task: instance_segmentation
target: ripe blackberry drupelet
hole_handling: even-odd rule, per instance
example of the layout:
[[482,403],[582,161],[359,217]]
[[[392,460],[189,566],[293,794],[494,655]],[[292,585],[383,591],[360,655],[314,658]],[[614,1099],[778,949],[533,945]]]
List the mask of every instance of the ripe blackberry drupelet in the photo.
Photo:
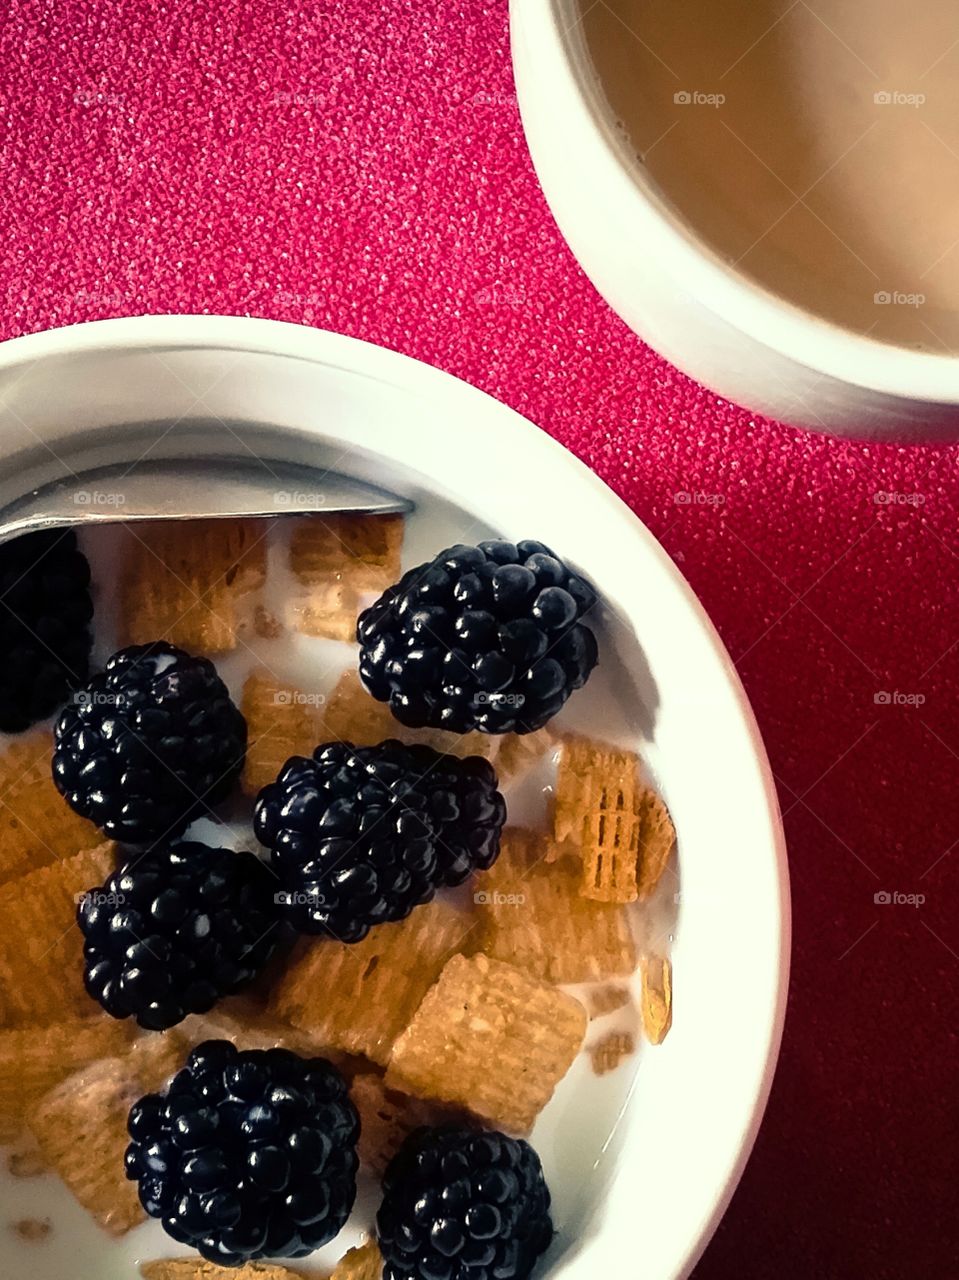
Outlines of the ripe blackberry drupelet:
[[109,659],[104,673],[91,682],[62,713],[56,725],[53,776],[57,788],[76,812],[92,820],[107,836],[134,845],[175,838],[193,819],[228,796],[243,766],[247,735],[246,723],[210,660],[193,656],[165,642],[122,649]]
[[88,677],[91,642],[90,623],[93,615],[89,566],[72,531],[53,530],[26,534],[0,546],[0,732],[19,733],[53,713],[72,691],[82,685]]
[[207,1012],[218,999],[241,989],[255,978],[271,955],[277,940],[274,877],[255,855],[186,842],[170,848],[158,848],[132,860],[83,897],[76,914],[84,939],[86,991],[114,1018],[134,1017],[141,1027],[157,1031],[172,1027],[189,1014]]
[[341,1230],[351,1212],[356,1190],[358,1119],[341,1074],[323,1058],[304,1059],[283,1049],[239,1051],[227,1041],[208,1041],[196,1047],[163,1095],[147,1095],[132,1107],[128,1124],[131,1141],[126,1154],[127,1177],[138,1182],[140,1200],[148,1215],[161,1220],[166,1233],[216,1263],[232,1267],[260,1257],[300,1257],[330,1241]]
[[538,1156],[528,1143],[497,1133],[448,1127],[416,1130],[406,1141],[384,1174],[384,1198],[377,1217],[377,1235],[385,1263],[384,1280],[525,1280],[553,1237],[549,1195]]
[[359,617],[360,675],[373,697],[389,703],[393,713],[404,725],[436,727],[462,733],[477,729],[487,733],[530,732],[542,727],[587,679],[598,659],[595,635],[580,621],[596,601],[595,591],[540,542],[485,541],[476,546],[456,545],[407,573]]
[[259,792],[253,823],[258,839],[271,850],[272,864],[282,883],[282,913],[301,932],[329,935],[347,943],[360,941],[373,925],[405,918],[416,905],[429,901],[439,887],[461,884],[474,870],[487,870],[497,858],[506,809],[493,768],[481,757],[458,759],[422,746],[408,746],[391,739],[375,747],[358,748],[346,742],[319,746],[311,759],[296,756],[287,763],[276,781]]

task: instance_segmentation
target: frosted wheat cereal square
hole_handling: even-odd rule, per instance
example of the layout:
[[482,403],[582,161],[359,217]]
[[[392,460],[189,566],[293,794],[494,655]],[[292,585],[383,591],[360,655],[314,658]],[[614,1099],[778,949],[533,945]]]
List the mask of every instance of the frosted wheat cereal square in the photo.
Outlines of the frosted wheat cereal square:
[[89,1018],[75,1019],[44,1028],[34,1027],[0,1031],[0,1142],[9,1143],[22,1133],[25,1110],[67,1076],[96,1059],[124,1053],[133,1035],[129,1024],[100,1014]]
[[293,524],[289,549],[289,565],[298,588],[287,600],[287,620],[293,628],[307,634],[342,640],[354,640],[357,616],[364,596],[381,593],[400,577],[400,560],[404,523],[402,515],[376,515],[324,513],[298,517]]
[[627,1007],[632,1003],[632,994],[629,988],[615,984],[609,984],[595,988],[587,994],[587,1004],[591,1020],[607,1016],[611,1013]]
[[570,842],[578,851],[583,865],[582,895],[593,900],[625,903],[649,897],[664,869],[675,839],[668,813],[659,797],[640,781],[638,755],[585,737],[570,736],[563,741],[557,772],[553,828],[557,842]]
[[538,978],[557,984],[585,982],[632,975],[637,966],[637,956],[626,908],[620,904],[591,901],[581,895],[581,868],[577,860],[568,856],[549,862],[552,841],[547,837],[522,828],[505,828],[499,858],[489,872],[474,879],[476,905],[481,919],[482,949],[488,956],[511,964]]
[[193,1045],[209,1039],[229,1040],[239,1050],[261,1050],[273,1048],[284,1048],[305,1058],[323,1057],[332,1062],[348,1077],[356,1070],[358,1060],[324,1043],[311,1033],[281,1021],[275,1015],[258,1004],[254,998],[244,994],[221,1001],[209,1013],[189,1015],[176,1029]]
[[337,575],[347,578],[362,590],[382,592],[400,577],[400,555],[404,531],[404,517],[398,514],[321,513],[296,518],[292,528],[289,553],[290,568],[300,582],[313,586]]
[[430,746],[436,751],[461,757],[477,754],[495,762],[499,748],[499,738],[476,732],[460,735],[433,729],[411,729],[394,718],[387,703],[376,700],[366,689],[356,671],[351,669],[342,674],[323,708],[322,725],[325,740],[350,742],[357,746],[374,746],[388,739],[397,739],[407,744],[417,743]]
[[399,737],[404,728],[393,717],[388,705],[373,698],[365,688],[356,670],[348,669],[342,673],[321,711],[322,736],[324,741],[349,742],[358,747],[374,746],[387,739]]
[[74,813],[57,791],[52,779],[53,736],[49,730],[36,730],[16,739],[0,755],[0,886],[8,881],[94,846],[99,841],[99,833],[93,824]]
[[623,1061],[635,1052],[635,1040],[631,1033],[622,1031],[610,1031],[590,1048],[590,1058],[594,1074],[601,1076],[617,1069]]
[[19,1027],[60,1022],[97,1013],[97,1006],[83,986],[83,938],[75,919],[78,902],[83,893],[101,884],[115,868],[115,846],[108,841],[91,850],[85,851],[11,881],[0,887],[0,1026]]
[[125,1180],[124,1155],[128,1141],[126,1124],[129,1110],[145,1090],[122,1058],[109,1058],[100,1060],[62,1082],[28,1110],[27,1121],[46,1163],[56,1171],[75,1197],[104,1229],[118,1237],[145,1219],[134,1183]]
[[176,1032],[140,1037],[125,1055],[99,1059],[63,1080],[26,1110],[26,1121],[45,1163],[54,1169],[77,1200],[106,1231],[115,1236],[123,1235],[146,1217],[140,1205],[135,1182],[125,1179],[124,1156],[128,1143],[127,1120],[131,1106],[144,1094],[161,1090],[182,1063],[187,1048]]
[[436,900],[415,909],[405,921],[376,926],[362,942],[348,945],[328,939],[303,940],[277,984],[271,999],[271,1009],[280,1019],[312,1034],[317,1040],[347,1053],[363,1055],[382,1066],[387,1063],[393,1042],[412,1017],[424,995],[450,955],[462,945],[471,925],[467,917],[444,901]]
[[500,737],[498,749],[495,754],[497,773],[501,783],[518,782],[555,746],[556,738],[548,726],[528,734],[509,733]]
[[242,779],[243,790],[250,795],[256,795],[261,788],[274,781],[288,759],[296,755],[310,756],[321,739],[320,703],[317,696],[304,691],[262,669],[257,669],[249,676],[244,686],[240,708],[248,725],[248,743]]
[[504,963],[479,955],[469,958],[454,955],[424,999],[408,1027],[396,1041],[385,1080],[388,1087],[462,1107],[484,1121],[511,1133],[527,1133],[581,1049],[587,1022],[586,1010],[575,998]]
[[377,1174],[382,1174],[407,1137],[418,1128],[425,1126],[431,1127],[463,1120],[462,1112],[388,1088],[379,1074],[367,1071],[356,1075],[350,1087],[350,1095],[360,1117],[361,1127],[357,1150],[361,1163]]
[[130,539],[120,585],[121,643],[138,644],[164,639],[194,653],[222,653],[236,648],[238,630],[237,599],[261,587],[265,581],[268,521],[251,518],[213,518],[184,521],[138,522],[130,528]]

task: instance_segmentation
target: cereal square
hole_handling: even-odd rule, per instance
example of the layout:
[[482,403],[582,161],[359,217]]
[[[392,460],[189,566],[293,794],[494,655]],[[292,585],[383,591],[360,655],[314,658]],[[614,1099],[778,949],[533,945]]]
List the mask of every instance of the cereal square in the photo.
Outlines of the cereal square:
[[100,1059],[59,1083],[26,1111],[26,1121],[45,1163],[55,1170],[78,1201],[104,1229],[114,1236],[121,1236],[145,1219],[134,1182],[126,1180],[123,1158],[128,1144],[127,1120],[131,1106],[146,1093],[162,1089],[185,1055],[185,1045],[174,1032],[161,1036],[147,1035],[136,1041],[127,1055]]
[[145,1091],[123,1058],[104,1058],[61,1083],[27,1111],[27,1120],[47,1164],[53,1167],[79,1202],[110,1234],[121,1236],[145,1218],[138,1197],[135,1183],[125,1180],[124,1155],[128,1141],[126,1123],[130,1108]]
[[53,738],[49,730],[36,730],[17,739],[0,755],[0,885],[95,845],[100,837],[93,824],[75,814],[54,787],[51,769]]
[[610,1031],[590,1048],[590,1058],[594,1074],[601,1076],[618,1069],[622,1062],[635,1053],[635,1040],[631,1033],[622,1031]]
[[324,741],[350,742],[359,747],[374,746],[387,739],[400,737],[405,729],[392,715],[388,705],[373,698],[364,687],[357,671],[349,669],[342,673],[321,711],[322,736]]
[[492,958],[509,963],[542,980],[558,984],[585,982],[632,975],[638,960],[626,908],[619,904],[592,901],[580,895],[581,867],[576,859],[567,856],[549,863],[550,839],[523,828],[507,828],[503,833],[500,856],[491,871],[474,879],[477,890],[474,896],[481,919],[484,952]]
[[257,669],[249,676],[244,686],[240,707],[248,725],[248,743],[242,780],[243,791],[255,796],[261,788],[274,781],[288,758],[298,755],[309,756],[321,740],[320,704],[316,695],[309,694],[274,676],[264,669]]
[[591,1020],[607,1016],[611,1013],[627,1007],[632,1003],[632,993],[628,987],[612,984],[594,988],[587,994],[587,1004]]
[[545,756],[555,744],[555,736],[548,726],[528,734],[509,733],[499,738],[499,746],[496,752],[496,768],[501,783],[518,782]]
[[649,897],[664,869],[674,842],[674,832],[667,810],[657,795],[642,784],[639,774],[639,758],[633,753],[588,738],[571,736],[564,740],[558,766],[554,810],[554,836],[558,842],[569,841],[578,848],[583,864],[582,895],[598,901],[625,903]]
[[291,570],[301,582],[310,585],[322,583],[333,575],[346,579],[362,590],[382,592],[400,577],[400,555],[404,531],[404,517],[399,514],[360,514],[348,513],[323,513],[297,517],[292,527],[289,556]]
[[356,1075],[350,1087],[350,1096],[359,1114],[361,1123],[358,1151],[360,1162],[378,1175],[382,1174],[407,1137],[419,1127],[440,1125],[464,1120],[462,1112],[388,1088],[380,1075],[367,1071]]
[[500,740],[494,736],[475,732],[460,735],[441,730],[408,728],[394,718],[388,705],[373,698],[366,689],[356,671],[349,669],[342,674],[323,709],[322,723],[325,740],[351,742],[357,746],[372,746],[391,738],[408,743],[422,743],[439,752],[458,756],[479,755],[491,760],[496,758]]
[[279,1020],[275,1015],[259,1006],[253,998],[246,994],[222,1001],[207,1014],[191,1015],[177,1028],[192,1045],[208,1039],[227,1039],[240,1050],[284,1048],[303,1057],[326,1057],[349,1076],[356,1068],[356,1060],[323,1044],[312,1034]]
[[126,1050],[132,1037],[130,1024],[101,1015],[39,1028],[34,1027],[0,1031],[0,1142],[8,1143],[18,1136],[23,1128],[25,1110],[67,1076],[96,1059],[121,1054]]
[[306,634],[348,641],[355,638],[356,621],[364,596],[380,593],[399,578],[404,523],[402,515],[369,515],[350,513],[323,513],[296,518],[292,528],[289,549],[289,566],[300,589],[287,600],[287,619],[293,628]]
[[97,1008],[83,986],[82,936],[75,922],[78,897],[103,881],[115,867],[115,845],[107,843],[27,874],[0,887],[0,1026],[13,1027],[48,1024],[96,1014]]
[[184,521],[139,522],[129,526],[130,541],[121,581],[121,643],[129,644],[147,643],[161,637],[194,653],[218,653],[236,649],[238,628],[237,599],[262,586],[265,580],[268,521],[252,518],[215,518]]
[[581,1048],[587,1022],[586,1010],[575,998],[504,963],[479,955],[469,958],[454,955],[424,999],[408,1027],[395,1043],[386,1078],[386,1086],[464,1107],[477,1117],[511,1133],[527,1133]]
[[273,992],[271,1005],[278,1018],[312,1034],[317,1041],[347,1053],[363,1055],[382,1066],[388,1061],[393,1042],[407,1024],[448,958],[461,946],[470,927],[468,917],[442,900],[417,907],[405,921],[376,926],[362,942],[349,945],[326,939],[303,940]]

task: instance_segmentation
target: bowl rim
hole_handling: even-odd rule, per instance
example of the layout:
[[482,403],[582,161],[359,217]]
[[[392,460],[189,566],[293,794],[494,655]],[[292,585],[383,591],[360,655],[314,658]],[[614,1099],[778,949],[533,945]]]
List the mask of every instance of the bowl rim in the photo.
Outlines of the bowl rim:
[[[742,759],[743,784],[760,801],[751,815],[754,843],[766,861],[769,887],[761,902],[767,913],[762,958],[772,975],[767,1003],[753,1009],[761,1020],[739,1065],[749,1085],[747,1101],[735,1103],[739,1139],[722,1146],[725,1171],[722,1181],[713,1182],[697,1224],[676,1254],[670,1277],[687,1276],[702,1253],[732,1198],[755,1142],[769,1096],[781,1044],[789,980],[791,940],[791,912],[787,852],[775,784],[755,717],[733,662],[698,599],[670,557],[636,514],[578,458],[516,411],[455,376],[413,358],[352,337],[279,321],[219,315],[160,315],[103,320],[30,334],[0,343],[0,376],[13,373],[14,382],[33,365],[48,358],[181,351],[279,356],[300,360],[372,379],[416,396],[440,402],[444,410],[483,411],[496,437],[521,432],[524,446],[538,452],[550,468],[572,470],[576,483],[591,490],[590,498],[616,523],[642,542],[657,575],[667,581],[683,614],[709,652],[749,750]],[[615,1231],[603,1223],[596,1242],[607,1234],[620,1248],[635,1229],[631,1217],[619,1217]],[[573,1263],[569,1278],[590,1275],[588,1258],[585,1272]],[[629,1206],[629,1187],[620,1188]],[[611,1201],[617,1190],[614,1183],[608,1188]]]
[[[582,33],[582,0],[511,0],[511,23],[515,40],[518,29],[537,32],[526,41],[536,65],[536,79],[550,86],[551,108],[556,119],[575,110],[591,135],[592,146],[605,181],[623,204],[625,222],[634,226],[644,222],[661,236],[655,252],[672,260],[676,277],[688,285],[688,292],[712,312],[724,318],[757,343],[810,370],[868,392],[949,407],[959,403],[959,355],[915,350],[865,336],[805,309],[761,285],[723,259],[670,204],[662,189],[653,181],[612,116]],[[523,92],[518,98],[522,115]]]

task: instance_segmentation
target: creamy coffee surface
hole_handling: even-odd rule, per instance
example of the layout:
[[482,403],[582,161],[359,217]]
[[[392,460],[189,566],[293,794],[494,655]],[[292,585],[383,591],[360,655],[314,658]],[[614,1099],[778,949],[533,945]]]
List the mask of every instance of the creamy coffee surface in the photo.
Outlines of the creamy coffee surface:
[[835,323],[883,341],[940,353],[959,351],[959,9],[954,0],[795,0],[580,0],[584,32],[607,98],[631,145],[668,201],[716,252],[765,287]]

